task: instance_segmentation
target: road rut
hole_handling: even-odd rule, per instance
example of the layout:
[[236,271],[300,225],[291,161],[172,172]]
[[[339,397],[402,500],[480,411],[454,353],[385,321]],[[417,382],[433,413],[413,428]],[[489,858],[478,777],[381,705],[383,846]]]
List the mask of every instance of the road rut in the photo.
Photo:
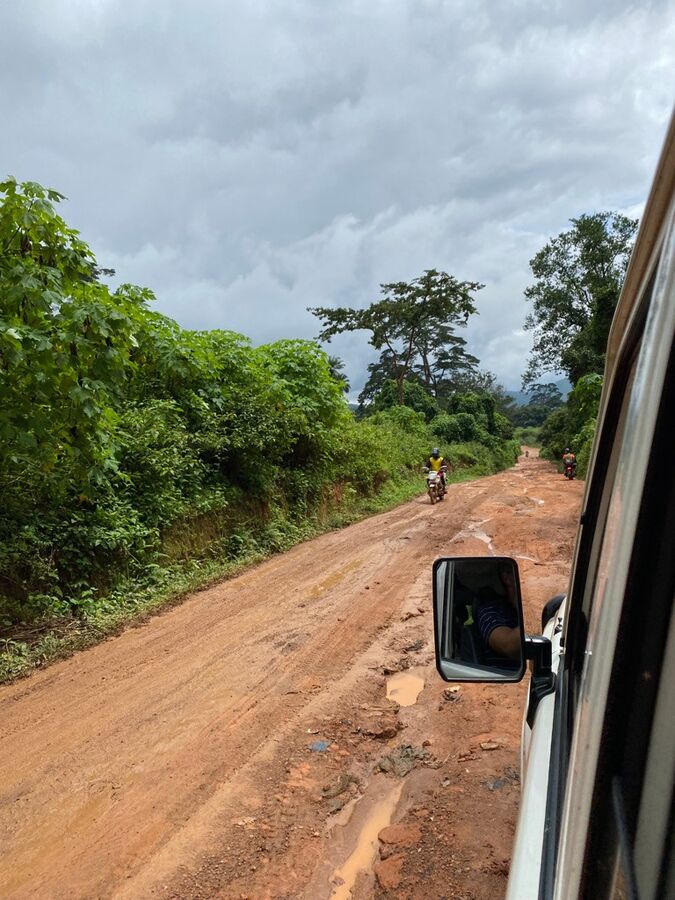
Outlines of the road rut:
[[[565,588],[582,485],[563,481],[549,464],[523,456],[517,467],[496,476],[451,486],[444,502],[432,507],[424,496],[388,512],[308,542],[206,590],[140,626],[0,690],[0,844],[0,895],[6,897],[90,898],[95,897],[328,897],[341,886],[333,873],[358,836],[344,808],[355,810],[354,823],[375,799],[385,774],[373,775],[374,758],[412,736],[427,736],[429,750],[399,801],[396,816],[405,817],[443,774],[435,744],[454,757],[476,731],[475,722],[449,727],[437,699],[442,686],[431,670],[430,565],[444,553],[501,554],[518,556],[532,631],[546,597]],[[387,701],[383,665],[414,657],[427,686],[410,714]],[[404,852],[395,878],[366,870],[349,889],[354,897],[410,890]],[[503,745],[515,762],[523,686],[512,689]],[[349,774],[349,804],[326,806],[324,780]],[[500,863],[471,889],[475,898],[504,886]],[[379,722],[395,721],[394,734],[368,735],[359,722],[372,713]],[[482,701],[494,687],[463,687],[465,709]],[[501,844],[509,850],[518,786],[514,790]],[[312,738],[325,736],[327,749],[310,750]],[[407,640],[417,635],[418,649],[401,654]],[[433,897],[434,869],[421,896]]]

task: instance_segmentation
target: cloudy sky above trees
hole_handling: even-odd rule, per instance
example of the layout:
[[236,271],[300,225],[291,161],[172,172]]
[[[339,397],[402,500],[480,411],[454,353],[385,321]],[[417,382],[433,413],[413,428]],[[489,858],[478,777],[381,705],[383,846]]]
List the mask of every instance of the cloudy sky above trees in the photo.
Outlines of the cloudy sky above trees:
[[[471,351],[510,388],[518,386],[532,338],[523,329],[529,259],[576,214],[611,209],[634,215],[642,209],[675,95],[675,2],[492,0],[199,0],[26,0],[0,9],[0,173],[41,182],[68,195],[62,214],[93,245],[101,264],[117,269],[117,279],[149,286],[157,293],[157,308],[189,328],[225,328],[241,331],[258,343],[282,337],[314,337],[320,328],[306,306],[365,305],[378,297],[379,283],[412,279],[431,266],[487,285],[478,296],[479,312],[465,332]],[[365,334],[336,339],[330,349],[344,357],[353,386],[361,386],[370,357]]]

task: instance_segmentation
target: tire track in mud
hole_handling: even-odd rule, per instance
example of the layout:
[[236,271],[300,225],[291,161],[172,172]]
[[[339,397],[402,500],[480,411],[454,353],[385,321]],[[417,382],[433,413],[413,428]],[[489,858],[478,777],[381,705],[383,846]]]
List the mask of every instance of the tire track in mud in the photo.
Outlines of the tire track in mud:
[[[532,526],[541,530],[542,506],[526,498],[525,490],[548,503],[561,492],[549,466],[532,460],[507,473],[451,487],[445,501],[432,507],[421,498],[343,530],[322,536],[192,597],[163,615],[19,683],[0,689],[0,713],[4,726],[0,741],[0,840],[6,853],[0,867],[0,895],[15,897],[267,897],[328,896],[336,887],[327,880],[359,835],[326,812],[324,782],[347,772],[360,786],[350,801],[356,823],[374,801],[373,758],[399,738],[373,738],[356,729],[388,720],[386,689],[381,666],[411,634],[423,637],[427,687],[413,711],[400,711],[395,720],[421,732],[427,727],[418,712],[440,719],[425,699],[434,678],[430,666],[430,562],[444,551],[486,553],[488,547],[469,526],[484,528],[499,553],[510,552],[511,537],[493,535],[491,525],[509,520],[514,545],[525,538],[523,567],[539,565],[538,539],[549,558],[564,554],[564,541],[551,552],[549,532],[532,539]],[[307,743],[326,732],[331,740],[327,753],[310,753]],[[396,815],[414,803],[406,782]],[[536,574],[558,577],[549,565]]]
[[[0,870],[0,891],[15,896],[106,896],[121,877],[132,875],[200,808],[221,782],[229,779],[273,729],[302,710],[305,694],[289,695],[288,690],[323,689],[368,643],[372,632],[386,625],[402,601],[406,579],[391,579],[392,551],[384,542],[409,537],[394,555],[396,568],[416,571],[421,557],[428,556],[426,526],[433,525],[427,506],[414,500],[405,506],[307,543],[189,599],[186,603],[143,625],[0,692],[0,712],[4,726],[0,744],[0,783],[4,785],[0,836],[11,866]],[[110,783],[109,793],[92,786]]]

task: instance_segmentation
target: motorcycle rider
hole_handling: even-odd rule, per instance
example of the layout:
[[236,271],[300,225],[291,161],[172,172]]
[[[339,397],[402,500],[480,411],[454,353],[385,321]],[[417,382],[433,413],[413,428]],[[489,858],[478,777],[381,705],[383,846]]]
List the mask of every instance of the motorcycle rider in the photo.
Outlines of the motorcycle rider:
[[564,468],[564,472],[568,466],[572,468],[575,472],[577,464],[576,457],[569,447],[566,447],[563,454],[562,459]]
[[435,472],[439,472],[444,494],[447,492],[445,477],[445,473],[447,466],[444,458],[440,454],[439,448],[433,448],[431,455],[429,457],[424,464],[424,467]]

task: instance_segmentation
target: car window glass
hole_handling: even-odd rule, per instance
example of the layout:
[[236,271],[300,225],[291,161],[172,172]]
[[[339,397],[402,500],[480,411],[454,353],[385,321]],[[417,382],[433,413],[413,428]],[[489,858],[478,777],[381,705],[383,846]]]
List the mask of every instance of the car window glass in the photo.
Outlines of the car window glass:
[[[662,842],[656,845],[657,857],[645,864],[634,856],[635,827],[667,623],[675,588],[675,558],[672,552],[672,536],[675,532],[675,484],[672,479],[673,413],[675,406],[675,357],[673,351],[675,328],[675,241],[669,217],[647,317],[638,333],[630,322],[615,370],[613,390],[606,399],[603,425],[599,433],[593,475],[588,485],[577,556],[583,554],[571,597],[579,621],[588,621],[587,632],[577,626],[566,649],[565,671],[576,684],[577,693],[571,737],[555,885],[556,896],[615,896],[614,890],[635,896],[636,875],[651,869],[658,876]],[[649,817],[649,842],[654,845],[654,807],[659,804],[652,802]],[[654,793],[664,810],[672,798],[666,790]],[[663,815],[662,836],[667,831],[668,815]]]
[[632,321],[627,329],[621,353],[616,363],[612,391],[605,410],[592,469],[589,473],[590,483],[581,520],[580,538],[576,550],[566,615],[566,626],[564,639],[565,653],[565,667],[573,674],[570,680],[571,694],[568,706],[570,726],[573,718],[576,701],[576,691],[585,653],[588,627],[595,591],[598,559],[604,536],[607,513],[616,477],[620,449],[623,438],[630,399],[633,392],[637,360],[649,307],[653,294],[659,258],[655,257],[650,275],[646,281]]
[[[577,644],[574,648],[574,673],[579,676],[583,661],[589,620],[591,615],[602,558],[601,552],[604,542],[613,491],[619,463],[619,458],[635,377],[637,354],[640,347],[636,347],[629,364],[623,397],[618,410],[618,418],[613,438],[608,448],[609,454],[605,460],[599,459],[594,470],[603,472],[604,478],[600,494],[595,521],[587,525],[590,536],[587,567],[580,578],[578,573],[575,581],[579,586],[578,600],[576,602],[578,619],[576,637]],[[612,514],[614,518],[621,513],[615,504]]]
[[607,527],[618,526],[617,518],[620,514],[620,509],[610,503],[613,494],[619,459],[634,382],[637,354],[632,358],[628,379],[607,467],[599,509],[592,541],[586,581],[582,598],[582,610],[588,620],[591,615],[598,574],[602,569],[602,559],[601,552]]

